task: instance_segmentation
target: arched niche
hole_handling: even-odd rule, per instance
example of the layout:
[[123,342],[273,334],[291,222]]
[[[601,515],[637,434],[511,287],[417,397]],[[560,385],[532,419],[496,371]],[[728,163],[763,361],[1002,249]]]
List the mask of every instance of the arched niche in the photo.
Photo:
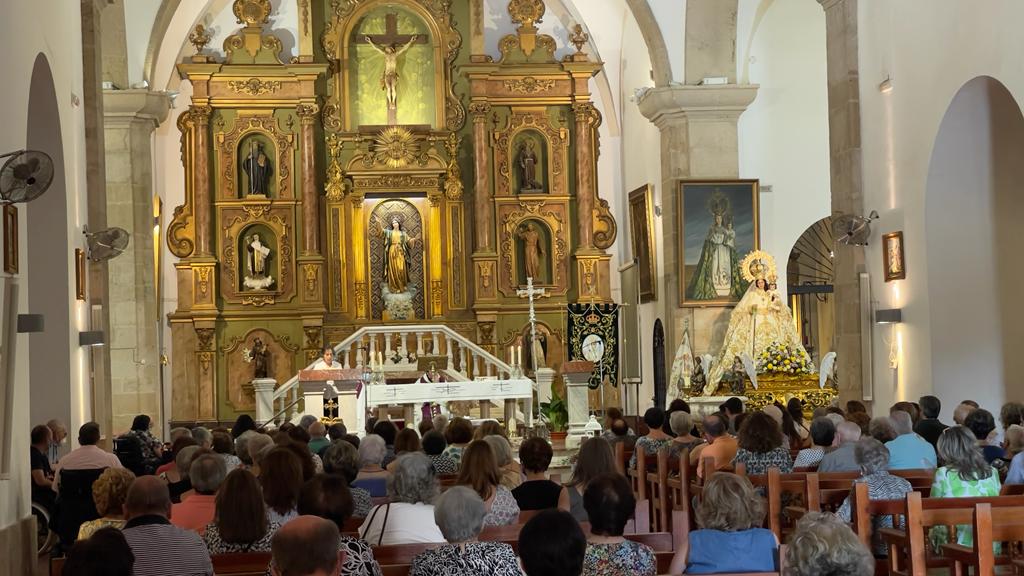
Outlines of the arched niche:
[[834,255],[834,240],[831,215],[816,222],[806,229],[793,245],[786,266],[786,287],[789,298],[789,306],[794,316],[794,322],[806,349],[816,364],[829,352],[835,349]]
[[[244,228],[238,236],[238,275],[240,292],[273,292],[278,290],[280,276],[280,256],[279,243],[275,232],[267,225],[260,223],[255,223]],[[262,272],[257,269],[257,258],[262,258]]]
[[407,320],[425,318],[424,282],[424,256],[428,247],[425,243],[423,220],[418,208],[411,202],[399,199],[390,199],[379,202],[371,211],[366,225],[370,276],[371,281],[369,286],[372,318],[381,320],[386,306],[382,289],[388,282],[385,278],[386,254],[385,241],[382,230],[386,226],[390,226],[394,218],[398,219],[401,229],[405,231],[410,241],[407,251],[406,267],[409,281],[408,291],[412,293],[413,316]]
[[516,229],[515,262],[516,278],[519,285],[523,286],[527,285],[527,250],[531,248],[534,241],[533,234],[536,234],[536,244],[540,250],[538,257],[538,267],[539,275],[533,279],[534,285],[553,285],[553,277],[552,231],[543,219],[527,218],[521,221]]
[[[437,34],[431,25],[431,17],[413,3],[371,3],[354,14],[345,40],[346,70],[348,94],[346,117],[350,119],[350,126],[380,126],[389,124],[439,126],[438,107],[444,108],[444,93],[438,89],[437,73],[440,62],[436,45]],[[396,93],[397,103],[394,122],[390,122],[383,82],[385,67],[385,56],[380,51],[389,47],[399,53],[397,62],[399,74]],[[366,40],[367,35],[374,40],[372,44]]]
[[278,198],[277,171],[279,167],[276,162],[278,157],[277,150],[272,138],[261,132],[251,132],[241,137],[236,152],[237,164],[238,198],[244,198],[254,196],[259,196],[258,190],[265,190],[263,195],[269,198]]
[[[513,193],[524,194],[537,194],[550,193],[550,183],[548,171],[550,167],[548,141],[542,133],[533,129],[525,129],[515,135],[512,142],[513,188]],[[533,182],[527,182],[528,176],[528,171],[533,173]],[[531,170],[527,166],[531,160],[533,165]]]
[[[925,337],[930,338],[931,380],[935,392],[947,405],[963,398],[969,386],[970,397],[983,406],[999,406],[1008,395],[1019,396],[1020,387],[1011,393],[1005,387],[1024,371],[1024,357],[1017,348],[1024,339],[1024,301],[1020,297],[1024,271],[1017,263],[1024,247],[1024,237],[1018,229],[1024,214],[1024,195],[1020,192],[1024,174],[1024,120],[1017,102],[1002,83],[986,75],[967,81],[952,100],[939,127],[931,156],[925,194],[924,246],[915,246],[910,229],[905,247],[907,278],[899,281],[909,292],[926,293],[930,326]],[[913,328],[917,313],[910,301],[903,315],[904,323]],[[927,277],[921,277],[920,259],[927,261]],[[872,266],[881,273],[881,257]]]

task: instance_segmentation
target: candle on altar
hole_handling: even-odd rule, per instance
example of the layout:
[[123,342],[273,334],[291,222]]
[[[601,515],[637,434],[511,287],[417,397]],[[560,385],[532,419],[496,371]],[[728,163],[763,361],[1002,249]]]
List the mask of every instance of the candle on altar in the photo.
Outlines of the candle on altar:
[[520,345],[518,346],[517,347],[517,366],[522,367],[523,362],[522,351],[522,346]]
[[515,346],[513,345],[509,346],[508,355],[509,360],[509,364],[514,366],[515,364]]

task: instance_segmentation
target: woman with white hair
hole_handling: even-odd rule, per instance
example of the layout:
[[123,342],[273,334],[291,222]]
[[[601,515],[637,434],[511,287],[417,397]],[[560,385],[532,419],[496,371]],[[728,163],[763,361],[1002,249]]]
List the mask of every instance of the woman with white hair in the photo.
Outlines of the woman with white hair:
[[434,503],[439,493],[439,484],[431,461],[423,453],[407,453],[398,457],[394,473],[387,479],[387,494],[390,502],[373,508],[359,529],[360,537],[374,546],[415,543],[438,543],[446,540],[434,520]]
[[689,412],[679,410],[671,413],[669,420],[670,427],[675,436],[669,446],[669,455],[672,457],[678,456],[683,450],[687,450],[692,453],[695,448],[703,444],[705,440],[691,435],[691,431],[693,428],[693,419]]
[[483,542],[477,541],[483,526],[483,519],[487,512],[483,500],[470,488],[463,486],[455,486],[446,491],[438,500],[434,510],[434,519],[448,544],[420,553],[413,560],[409,576],[448,576],[456,573],[462,576],[517,576],[521,574],[516,554],[508,544],[493,541]]
[[[906,494],[913,490],[910,482],[903,478],[889,474],[888,469],[890,454],[888,448],[876,439],[868,437],[860,440],[855,448],[855,460],[861,470],[861,477],[853,482],[858,483],[867,483],[870,500],[903,500]],[[886,554],[886,547],[881,538],[879,528],[892,528],[892,517],[887,515],[872,517],[873,532],[875,539],[873,543],[874,552],[882,557]],[[847,522],[852,522],[851,497],[847,497],[837,512],[837,516]]]
[[810,512],[801,518],[786,551],[786,576],[872,576],[875,570],[875,561],[870,553],[860,542],[849,526],[832,513]]
[[387,452],[385,441],[380,435],[370,434],[365,437],[360,443],[358,450],[360,462],[360,468],[356,481],[373,478],[385,478],[389,475],[382,465]]

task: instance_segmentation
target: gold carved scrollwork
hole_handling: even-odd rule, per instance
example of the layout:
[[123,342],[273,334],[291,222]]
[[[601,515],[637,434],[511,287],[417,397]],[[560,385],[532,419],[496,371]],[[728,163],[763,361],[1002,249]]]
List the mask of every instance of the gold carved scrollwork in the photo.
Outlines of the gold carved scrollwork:
[[238,24],[244,24],[249,27],[260,27],[268,22],[272,7],[270,0],[235,0],[232,9]]
[[358,180],[358,185],[356,191],[364,189],[401,189],[416,188],[432,190],[437,189],[440,185],[439,178],[431,176],[416,176],[404,174],[391,174],[364,178],[360,177]]
[[493,262],[489,261],[480,262],[481,284],[483,288],[490,288],[492,282],[493,272]]
[[444,291],[443,282],[440,280],[433,280],[431,283],[431,288],[432,306],[434,315],[440,315],[444,312],[442,306]]
[[327,200],[336,201],[343,199],[345,190],[344,177],[344,172],[341,165],[341,152],[343,147],[343,143],[337,135],[332,134],[327,136],[326,141],[328,155],[330,159],[327,169],[326,196]]
[[355,289],[356,311],[357,317],[361,318],[365,318],[367,305],[366,298],[366,282],[355,282]]
[[241,300],[242,305],[249,305],[260,308],[266,305],[271,305],[275,303],[275,298],[273,295],[262,294],[258,295],[244,295]]
[[372,156],[368,155],[364,160],[372,158],[372,161],[386,166],[393,169],[401,168],[414,163],[425,164],[426,158],[425,153],[421,151],[420,139],[410,131],[400,126],[393,126],[384,129],[375,137],[372,149]]
[[312,103],[302,103],[296,106],[296,113],[303,124],[312,124],[319,112],[319,106]]
[[321,348],[322,328],[321,326],[305,326],[303,329],[306,342],[304,346],[308,349],[318,350]]
[[545,3],[541,0],[511,0],[508,5],[507,9],[514,24],[519,24],[524,27],[531,27],[537,23],[541,23],[546,10]]
[[325,105],[321,113],[321,121],[325,129],[329,132],[340,132],[343,128],[340,107],[335,103],[332,102]]
[[212,328],[197,328],[195,329],[197,340],[196,350],[204,351],[208,350],[210,351],[214,350],[213,338],[216,331]]
[[318,272],[319,268],[317,264],[308,263],[303,265],[306,291],[308,295],[315,296],[316,292]]
[[270,204],[266,202],[260,203],[246,203],[242,205],[242,209],[247,213],[250,219],[259,219],[269,213],[270,208]]
[[208,374],[212,362],[213,356],[212,352],[205,351],[199,353],[198,356],[201,370],[204,375]]
[[494,336],[495,322],[479,322],[478,324],[480,343],[482,345],[494,344]]
[[449,158],[445,176],[445,195],[450,200],[456,201],[461,199],[463,194],[463,185],[461,179],[461,170],[458,163],[458,151],[462,140],[455,132],[451,132],[445,142],[445,147]]
[[528,76],[521,79],[510,79],[503,82],[505,89],[513,93],[530,94],[534,94],[550,90],[556,85],[555,80],[549,79],[538,79]]
[[237,147],[240,140],[246,135],[254,132],[264,134],[274,141],[276,149],[276,176],[278,180],[277,195],[282,198],[292,198],[291,185],[291,169],[293,158],[294,135],[286,133],[278,127],[276,120],[272,117],[243,117],[237,119],[232,130],[228,133],[219,135],[219,149],[220,162],[223,167],[221,172],[223,183],[223,195],[230,198],[236,197],[237,193],[236,188],[235,167]]
[[470,104],[470,112],[473,116],[474,122],[486,122],[488,114],[489,114],[492,108],[488,102],[474,102]]
[[194,268],[198,281],[198,285],[200,292],[204,297],[208,296],[209,290],[211,267],[207,266]]
[[593,296],[597,296],[596,275],[596,260],[592,259],[585,259],[581,261],[583,272],[583,283],[586,294]]
[[593,209],[594,227],[593,243],[595,247],[604,251],[613,245],[617,236],[617,224],[615,218],[611,213],[609,204],[605,199],[598,198],[597,206]]
[[253,77],[243,81],[229,81],[228,85],[235,93],[253,96],[258,96],[275,92],[281,88],[282,83],[279,81],[264,81],[258,78]]
[[167,242],[169,251],[179,258],[185,258],[191,255],[194,250],[194,236],[195,232],[193,216],[192,177],[192,147],[194,123],[194,113],[191,109],[182,112],[177,119],[177,127],[181,134],[181,157],[185,174],[185,202],[174,209],[172,218],[167,230]]
[[[221,295],[228,301],[260,307],[266,304],[273,304],[278,294],[285,300],[295,288],[292,236],[292,227],[288,218],[286,208],[276,209],[269,203],[243,203],[241,212],[234,206],[222,212],[225,221],[222,226],[222,247],[221,251],[222,273]],[[235,251],[239,240],[239,234],[252,222],[259,222],[269,227],[278,239],[278,248],[280,281],[278,291],[272,295],[239,292],[236,283],[237,264]],[[266,207],[267,212],[257,217],[245,208],[251,207]]]

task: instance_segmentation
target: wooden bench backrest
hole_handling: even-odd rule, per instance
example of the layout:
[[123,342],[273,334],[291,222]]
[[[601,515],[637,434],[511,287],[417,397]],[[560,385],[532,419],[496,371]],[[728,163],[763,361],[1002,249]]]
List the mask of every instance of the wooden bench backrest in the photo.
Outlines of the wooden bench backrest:
[[221,554],[211,556],[215,575],[249,576],[265,575],[271,560],[271,554],[267,552],[253,552],[251,553],[243,553]]

